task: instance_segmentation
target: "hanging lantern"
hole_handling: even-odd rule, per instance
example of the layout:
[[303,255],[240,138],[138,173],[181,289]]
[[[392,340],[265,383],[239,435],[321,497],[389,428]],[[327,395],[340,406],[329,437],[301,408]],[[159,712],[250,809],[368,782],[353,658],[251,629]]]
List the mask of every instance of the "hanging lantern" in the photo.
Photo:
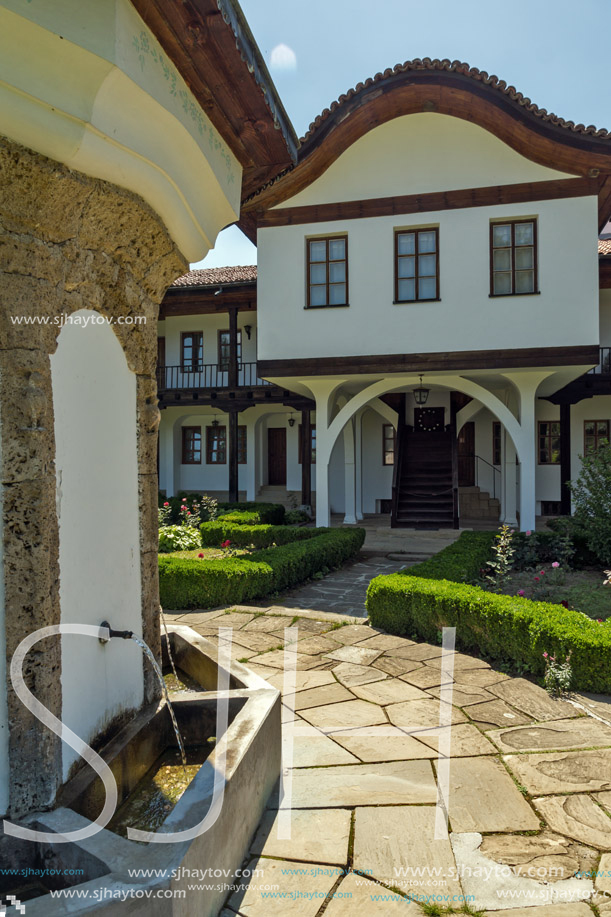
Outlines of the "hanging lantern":
[[423,386],[422,381],[423,377],[420,374],[420,385],[413,390],[414,399],[417,405],[421,406],[426,404],[430,391],[431,390]]
[[295,424],[295,417],[294,419],[293,414],[292,412],[288,420],[288,425],[292,428]]

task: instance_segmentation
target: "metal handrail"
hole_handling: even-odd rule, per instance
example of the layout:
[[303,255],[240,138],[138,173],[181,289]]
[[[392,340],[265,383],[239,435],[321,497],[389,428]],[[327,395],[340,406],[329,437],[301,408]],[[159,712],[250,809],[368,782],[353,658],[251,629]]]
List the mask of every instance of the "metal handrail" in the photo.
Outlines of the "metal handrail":
[[492,495],[495,500],[497,497],[497,479],[496,475],[498,475],[499,489],[499,495],[500,491],[501,472],[499,468],[482,457],[474,453],[470,453],[459,457],[464,458],[471,458],[475,460],[475,486],[480,486],[480,481],[479,462],[482,462],[486,466],[491,469],[493,473],[492,478],[493,491]]
[[[189,391],[205,389],[216,389],[229,388],[229,367],[225,364],[204,364],[191,363],[169,366],[163,366],[156,368],[158,391]],[[272,383],[257,377],[256,362],[238,364],[238,387],[251,387],[268,386]]]

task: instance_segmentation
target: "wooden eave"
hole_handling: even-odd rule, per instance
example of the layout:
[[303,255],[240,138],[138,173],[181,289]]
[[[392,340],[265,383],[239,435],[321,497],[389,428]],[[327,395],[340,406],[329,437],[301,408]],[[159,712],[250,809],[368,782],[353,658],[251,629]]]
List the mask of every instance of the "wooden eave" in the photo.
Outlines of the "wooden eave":
[[[211,314],[227,313],[230,309],[235,308],[239,312],[255,312],[257,307],[257,289],[256,280],[248,283],[207,286],[192,286],[170,287],[167,291],[162,302],[159,315],[159,322],[173,316],[184,315]],[[218,289],[222,291],[217,294]]]
[[240,226],[251,239],[259,215],[291,198],[315,181],[348,148],[369,131],[394,118],[417,112],[438,112],[471,121],[489,131],[522,155],[541,165],[579,177],[597,180],[601,226],[605,223],[611,211],[611,138],[603,131],[599,137],[589,128],[579,129],[520,102],[496,83],[489,83],[468,73],[441,69],[408,69],[374,80],[342,98],[330,112],[325,112],[302,141],[297,166],[243,202]]
[[[241,13],[230,0],[139,0],[131,0],[134,6],[173,62],[201,107],[234,153],[243,168],[242,194],[247,195],[296,159],[298,141],[255,42]],[[228,25],[224,20],[220,4],[232,18]]]

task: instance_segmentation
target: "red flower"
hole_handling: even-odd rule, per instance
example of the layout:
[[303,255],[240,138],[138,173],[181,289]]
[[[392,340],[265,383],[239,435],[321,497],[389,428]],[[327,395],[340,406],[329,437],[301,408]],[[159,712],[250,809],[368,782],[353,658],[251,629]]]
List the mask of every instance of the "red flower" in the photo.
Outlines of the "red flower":
[[198,558],[204,558],[205,555],[203,553],[199,553],[198,556]]
[[167,501],[163,503],[164,507],[166,507],[170,505]]
[[534,579],[535,582],[539,582],[540,578],[537,576],[535,576]]
[[227,540],[221,543],[221,547],[224,548],[228,547],[231,545],[231,541],[229,540]]
[[545,570],[541,570],[540,573],[541,575],[545,575]]
[[568,600],[561,600],[560,604],[568,610],[569,609],[569,605]]

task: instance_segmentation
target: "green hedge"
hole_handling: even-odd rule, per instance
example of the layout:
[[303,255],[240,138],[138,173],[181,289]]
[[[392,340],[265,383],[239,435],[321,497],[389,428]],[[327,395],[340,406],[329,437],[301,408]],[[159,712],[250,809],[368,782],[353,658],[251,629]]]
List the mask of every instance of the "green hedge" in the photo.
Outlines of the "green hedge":
[[274,544],[282,545],[311,538],[329,530],[312,528],[266,525],[251,525],[233,524],[227,521],[228,517],[221,517],[218,521],[204,523],[200,526],[201,536],[201,542],[203,546],[218,546],[228,539],[233,547],[246,547],[252,545],[258,549],[268,548]]
[[432,579],[444,579],[466,583],[473,583],[479,580],[481,576],[480,571],[484,568],[487,561],[492,558],[492,546],[496,537],[496,532],[480,531],[463,531],[456,541],[426,561],[403,570],[399,575],[417,576]]
[[299,584],[325,568],[337,567],[358,554],[365,537],[363,528],[326,530],[306,540],[262,551],[251,557],[236,556],[217,560],[184,559],[172,556],[159,556],[160,599],[163,607],[172,610],[195,608],[210,608],[230,604],[244,603]]
[[250,518],[246,524],[260,524],[283,525],[285,520],[285,508],[282,504],[278,504],[259,502],[246,502],[244,503],[219,503],[218,507],[219,513],[223,514],[228,513],[234,514],[252,513],[256,514],[257,518]]
[[563,659],[570,651],[574,688],[601,693],[611,693],[611,626],[597,623],[581,613],[567,610],[559,605],[491,593],[478,587],[452,582],[427,579],[411,575],[393,574],[375,578],[370,583],[367,595],[367,606],[371,623],[391,634],[404,635],[417,634],[426,640],[435,642],[442,626],[455,626],[457,644],[463,649],[494,659],[526,665],[533,674],[542,675],[544,671],[544,651]]
[[247,525],[251,526],[260,524],[260,515],[258,512],[250,511],[235,512],[221,513],[218,517],[218,521],[222,521],[223,524],[232,524],[236,526]]

